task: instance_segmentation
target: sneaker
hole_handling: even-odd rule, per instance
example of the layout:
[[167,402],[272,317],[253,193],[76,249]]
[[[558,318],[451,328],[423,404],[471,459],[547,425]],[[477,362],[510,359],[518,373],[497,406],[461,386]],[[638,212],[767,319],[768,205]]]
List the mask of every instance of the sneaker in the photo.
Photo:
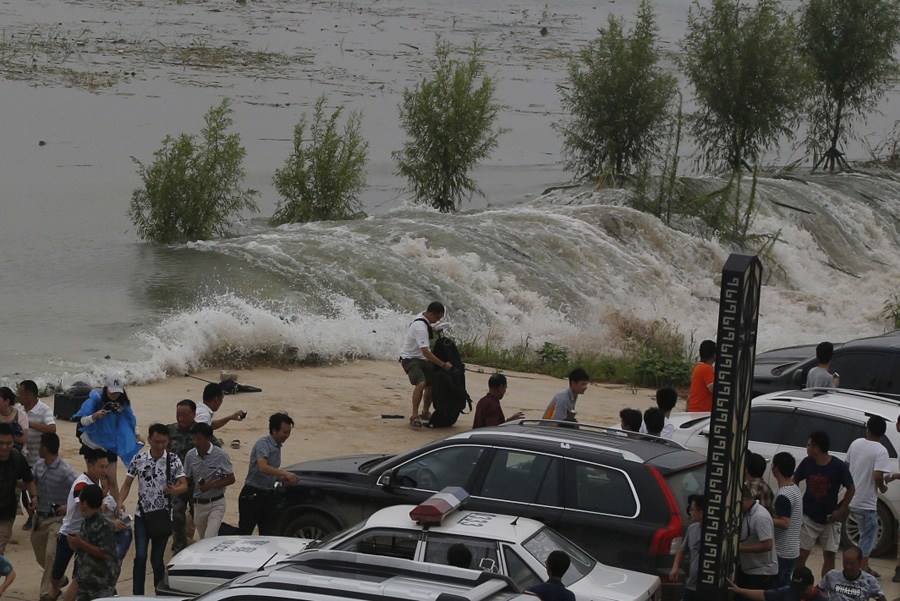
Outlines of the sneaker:
[[891,582],[900,583],[900,565],[899,565],[895,568],[894,573],[894,575]]
[[32,529],[33,525],[33,519],[30,515],[29,517],[22,527],[23,530],[28,531]]

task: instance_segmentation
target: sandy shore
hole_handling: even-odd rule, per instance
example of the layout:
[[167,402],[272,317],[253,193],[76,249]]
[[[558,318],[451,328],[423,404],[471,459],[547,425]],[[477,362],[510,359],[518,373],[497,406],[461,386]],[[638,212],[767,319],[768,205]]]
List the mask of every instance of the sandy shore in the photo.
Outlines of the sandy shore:
[[[286,411],[294,418],[296,426],[283,451],[283,465],[310,459],[359,453],[399,452],[471,427],[472,415],[463,415],[455,427],[441,430],[413,430],[405,419],[382,419],[383,415],[408,415],[410,386],[398,363],[388,361],[358,361],[341,365],[290,369],[258,369],[239,372],[238,382],[261,387],[263,392],[227,396],[219,416],[241,409],[249,413],[245,421],[229,423],[218,431],[234,464],[237,483],[227,489],[227,522],[237,524],[237,496],[246,474],[250,450],[254,441],[267,434],[267,416],[277,411]],[[193,378],[173,377],[154,384],[128,388],[142,431],[154,422],[170,423],[175,421],[175,404],[184,397],[200,402],[204,383]],[[618,423],[618,411],[623,407],[648,408],[653,402],[653,390],[596,382],[579,401],[579,421],[602,424]],[[566,386],[566,381],[540,375],[506,372],[509,378],[509,388],[503,404],[508,415],[520,410],[528,417],[539,418],[551,396]],[[18,599],[37,599],[41,570],[34,558],[28,534],[20,529],[25,518],[18,517],[7,553],[19,576],[5,596]],[[58,428],[65,458],[77,470],[84,469],[74,432],[74,424],[61,423]],[[476,401],[487,390],[487,379],[492,370],[467,374],[467,389]],[[131,552],[124,562],[119,582],[119,593],[131,593],[132,557]],[[900,595],[900,587],[882,578],[889,599]],[[893,561],[877,560],[874,567],[885,574],[892,573]],[[194,375],[205,379],[218,380],[219,370],[209,370]],[[234,439],[242,443],[238,450],[228,446]],[[119,465],[119,482],[124,480],[124,469]],[[127,510],[133,512],[134,498],[132,494]],[[684,410],[683,398],[676,410]]]

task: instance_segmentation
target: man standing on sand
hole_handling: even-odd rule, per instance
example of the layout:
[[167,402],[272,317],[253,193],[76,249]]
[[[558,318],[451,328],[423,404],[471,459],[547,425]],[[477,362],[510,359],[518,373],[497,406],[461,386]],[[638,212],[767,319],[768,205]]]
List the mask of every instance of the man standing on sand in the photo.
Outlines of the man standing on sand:
[[216,419],[215,420],[214,415],[220,408],[224,401],[224,390],[221,384],[215,383],[210,383],[204,388],[203,395],[203,400],[202,404],[196,407],[196,412],[195,421],[199,423],[206,423],[210,425],[213,430],[218,430],[230,421],[242,421],[247,414],[241,409],[240,409],[229,415]]
[[[488,383],[489,391],[483,398],[479,400],[476,406],[473,425],[472,429],[499,425],[507,421],[502,410],[500,402],[507,390],[507,379],[505,375],[495,373],[490,376]],[[524,418],[524,413],[520,411],[511,416],[508,420],[516,420]]]
[[[41,445],[41,436],[45,433],[55,433],[57,429],[52,409],[38,398],[38,386],[33,380],[24,380],[18,384],[18,399],[27,413],[29,434],[25,447],[26,451],[25,458],[32,469],[39,458],[39,449]],[[33,514],[29,509],[29,516],[22,530],[30,530],[33,523]],[[27,495],[23,493],[22,498],[25,508],[30,509],[30,501],[26,502]]]
[[[803,521],[800,534],[800,553],[795,567],[804,566],[814,545],[819,541],[823,550],[822,576],[834,569],[836,552],[841,538],[841,525],[849,510],[849,505],[855,493],[854,483],[850,471],[845,462],[829,454],[830,440],[827,434],[821,431],[815,431],[810,434],[807,445],[807,457],[803,459],[794,474],[793,481],[799,485],[804,479],[807,483],[803,499]],[[838,491],[843,486],[846,490],[841,500],[838,504]]]
[[[442,303],[436,301],[429,304],[426,310],[415,318],[407,328],[400,354],[400,362],[413,388],[412,397],[412,415],[409,420],[411,427],[422,427],[430,418],[432,374],[436,366],[448,372],[453,368],[452,364],[441,360],[432,353],[430,343],[433,336],[432,325],[444,317],[445,309]],[[424,397],[424,407],[420,415],[419,408]]]
[[543,418],[561,421],[577,421],[575,417],[576,413],[576,404],[578,396],[585,392],[590,382],[590,377],[584,369],[579,367],[572,370],[568,377],[569,384],[568,388],[555,395],[545,410]]
[[[169,434],[168,445],[168,451],[176,455],[184,467],[186,455],[194,446],[191,429],[195,422],[197,406],[191,399],[184,399],[176,404],[176,422],[167,426]],[[190,544],[189,537],[193,535],[193,528],[188,529],[188,514],[190,498],[190,490],[185,493],[171,497],[172,513],[172,551],[173,555],[181,551]]]
[[40,587],[41,598],[49,594],[51,587],[51,573],[56,554],[56,544],[58,533],[63,521],[68,499],[68,494],[77,476],[76,472],[59,456],[60,439],[56,433],[45,433],[40,436],[38,461],[34,464],[33,473],[37,487],[38,501],[36,508],[34,526],[31,536],[31,541],[36,561],[44,569]]
[[269,434],[256,442],[251,452],[246,480],[239,496],[239,530],[241,535],[250,535],[258,525],[260,536],[274,535],[278,516],[273,511],[275,484],[278,480],[288,484],[294,484],[300,479],[292,472],[280,469],[281,461],[281,448],[291,434],[294,423],[293,419],[285,413],[276,413],[269,417]]
[[807,374],[806,388],[834,388],[839,387],[840,381],[839,374],[830,372],[830,363],[832,359],[834,348],[832,343],[826,341],[819,344],[816,348],[817,366],[809,370]]
[[859,546],[862,552],[862,570],[877,578],[881,575],[873,571],[869,566],[869,558],[876,544],[878,534],[877,493],[888,491],[883,479],[891,470],[889,455],[887,449],[881,442],[886,430],[886,420],[879,416],[871,416],[868,420],[864,437],[855,440],[850,444],[845,459],[850,471],[856,490],[849,506],[850,511],[859,526]]
[[714,379],[714,371],[713,367],[716,357],[716,343],[712,340],[702,340],[699,349],[699,361],[693,370],[687,406],[687,412],[711,412],[712,407]]
[[209,424],[194,424],[191,431],[195,447],[187,453],[184,466],[188,479],[193,482],[193,502],[195,509],[195,522],[199,539],[217,536],[226,510],[226,503],[223,490],[235,482],[232,464],[227,454],[220,448],[212,444],[213,432]]
[[35,484],[33,480],[32,472],[22,454],[13,447],[13,441],[14,433],[12,425],[8,423],[0,423],[0,555],[5,554],[7,544],[10,539],[19,501],[19,490],[17,486],[18,481],[24,482],[31,497],[32,506],[38,502]]

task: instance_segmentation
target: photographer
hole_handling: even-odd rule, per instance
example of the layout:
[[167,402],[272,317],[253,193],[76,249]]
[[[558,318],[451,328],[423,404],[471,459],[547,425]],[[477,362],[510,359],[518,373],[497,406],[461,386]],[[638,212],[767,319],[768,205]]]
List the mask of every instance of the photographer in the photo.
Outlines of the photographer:
[[118,376],[108,376],[102,391],[93,391],[73,417],[79,419],[81,432],[79,437],[82,443],[81,454],[87,449],[105,451],[110,465],[108,473],[110,490],[113,497],[118,497],[119,491],[116,474],[118,457],[128,465],[144,443],[143,439],[137,428],[136,418],[125,390],[122,378]]

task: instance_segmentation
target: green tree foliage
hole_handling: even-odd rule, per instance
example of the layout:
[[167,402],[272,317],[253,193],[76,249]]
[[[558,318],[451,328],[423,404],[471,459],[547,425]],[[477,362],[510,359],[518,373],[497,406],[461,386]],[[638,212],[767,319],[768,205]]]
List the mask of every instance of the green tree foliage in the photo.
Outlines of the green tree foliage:
[[811,146],[818,151],[825,149],[815,166],[822,164],[831,171],[838,165],[846,165],[839,147],[846,141],[852,117],[863,116],[875,107],[890,85],[889,78],[896,73],[897,65],[895,50],[900,41],[900,2],[896,0],[809,0],[803,10],[801,20],[802,47],[813,69],[815,83],[809,110]]
[[392,154],[398,165],[398,174],[405,177],[416,202],[429,204],[443,212],[457,211],[463,199],[482,193],[470,175],[471,170],[496,147],[498,138],[505,130],[494,125],[502,106],[493,101],[496,86],[493,78],[486,74],[480,58],[482,49],[474,41],[468,58],[461,60],[451,59],[452,46],[438,37],[436,41],[435,55],[431,62],[432,76],[425,78],[411,90],[405,90],[400,108],[401,123],[409,138],[401,150]]
[[695,0],[689,12],[686,38],[681,42],[685,55],[682,61],[683,68],[694,89],[698,110],[691,118],[691,129],[703,153],[700,163],[709,168],[725,163],[733,171],[749,166],[748,162],[756,162],[761,153],[781,135],[790,136],[798,119],[803,100],[807,71],[799,52],[794,20],[782,10],[776,0],[760,0],[752,5],[743,4],[740,0],[712,0],[711,7],[703,7]]
[[[365,185],[365,168],[368,144],[360,136],[361,113],[352,112],[345,123],[342,135],[338,130],[338,121],[342,112],[340,106],[327,118],[324,111],[325,95],[316,102],[310,127],[304,114],[294,129],[293,151],[282,169],[276,171],[272,182],[283,198],[272,219],[273,224],[352,218],[362,207],[358,196]],[[308,127],[311,140],[305,144],[303,139]]]
[[204,117],[205,123],[199,143],[194,135],[181,134],[176,138],[165,136],[162,148],[154,153],[154,161],[147,166],[133,157],[144,186],[133,191],[129,214],[141,238],[164,244],[192,240],[206,239],[216,235],[227,235],[230,222],[244,210],[258,211],[254,198],[256,191],[239,187],[245,175],[242,164],[246,153],[237,134],[226,134],[232,124],[230,103],[226,98],[216,107],[211,107]]
[[590,43],[569,66],[569,86],[561,89],[563,107],[571,115],[558,126],[564,137],[564,154],[567,168],[582,176],[597,176],[606,171],[618,176],[625,174],[639,163],[658,154],[677,87],[675,78],[665,73],[658,65],[657,28],[649,0],[640,0],[636,23],[631,33],[625,34],[622,20],[610,15],[607,28],[600,30],[598,38]]

